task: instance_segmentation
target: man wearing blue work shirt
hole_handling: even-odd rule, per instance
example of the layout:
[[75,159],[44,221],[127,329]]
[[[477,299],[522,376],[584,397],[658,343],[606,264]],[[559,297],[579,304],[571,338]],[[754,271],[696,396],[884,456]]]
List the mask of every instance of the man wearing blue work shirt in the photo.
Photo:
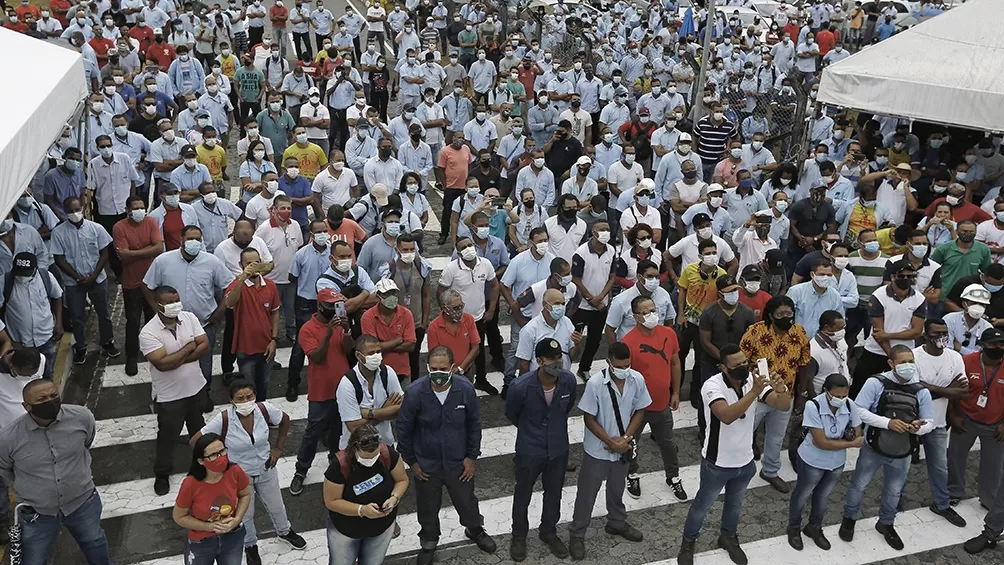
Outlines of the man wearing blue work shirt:
[[66,219],[62,204],[65,199],[71,196],[80,196],[85,186],[84,174],[82,169],[83,161],[81,150],[74,147],[69,147],[63,151],[63,163],[47,171],[43,178],[43,188],[45,196],[45,201],[52,209],[60,219]]
[[181,150],[180,155],[182,159],[182,166],[177,166],[170,174],[168,181],[182,192],[199,191],[201,185],[207,182],[212,183],[212,179],[208,169],[205,165],[197,162],[197,153],[195,147],[186,144]]
[[[177,290],[185,310],[196,314],[206,333],[211,352],[215,342],[216,324],[224,318],[225,306],[217,299],[235,278],[219,258],[205,251],[201,229],[196,226],[186,226],[182,232],[182,248],[162,254],[155,258],[143,280],[144,295],[151,307],[156,310],[158,305],[153,291],[160,286],[171,286]],[[199,360],[201,370],[207,382],[204,411],[211,411],[213,405],[208,393],[212,372],[212,355],[207,354]]]
[[375,298],[375,285],[371,278],[365,270],[354,264],[352,247],[349,243],[339,240],[331,243],[331,248],[329,266],[318,278],[316,285],[318,291],[324,288],[331,288],[344,296],[346,315],[350,320],[353,337],[361,334],[360,320],[363,311],[377,302]]
[[150,150],[147,159],[153,166],[154,189],[159,188],[160,184],[170,180],[172,172],[183,164],[181,151],[185,145],[184,139],[176,135],[172,122],[166,118],[162,118],[155,124],[161,136],[150,144]]
[[389,262],[394,260],[396,249],[396,238],[402,231],[401,220],[401,211],[394,209],[390,209],[383,214],[380,236],[369,237],[363,245],[357,258],[357,264],[358,268],[365,271],[371,280],[379,280],[381,268]]
[[292,217],[300,226],[303,233],[303,240],[307,241],[309,232],[307,208],[309,206],[313,209],[315,218],[323,218],[320,208],[315,204],[315,199],[312,190],[311,181],[299,175],[299,162],[296,157],[290,156],[285,159],[285,172],[279,178],[279,190],[292,199]]
[[[238,220],[242,215],[242,211],[228,199],[220,199],[215,190],[215,185],[210,181],[205,181],[198,188],[201,197],[192,201],[190,205],[198,221],[193,224],[198,226],[202,229],[204,246],[208,253],[214,253],[217,246],[229,237],[229,220]],[[186,225],[191,223],[186,221]]]
[[[501,279],[501,294],[508,304],[513,315],[510,324],[510,345],[506,355],[504,378],[506,385],[516,377],[517,363],[515,354],[519,341],[519,331],[527,322],[521,313],[521,308],[517,301],[518,297],[532,285],[550,276],[550,264],[556,258],[549,252],[549,241],[546,229],[541,226],[529,231],[529,248],[513,257]],[[507,386],[503,386],[503,392],[507,391]]]
[[812,264],[811,271],[812,280],[794,285],[787,292],[788,297],[792,299],[795,304],[795,323],[802,325],[808,335],[815,335],[819,328],[819,318],[822,313],[829,310],[833,310],[843,314],[844,308],[840,295],[836,290],[837,282],[832,273],[834,268],[830,259],[822,258]]
[[127,154],[136,170],[144,178],[143,182],[137,184],[137,190],[147,185],[148,159],[151,152],[150,142],[144,136],[129,130],[127,117],[123,114],[112,116],[113,132],[111,138],[113,151]]
[[[57,346],[64,334],[62,322],[63,300],[63,293],[55,276],[48,271],[39,267],[36,256],[29,252],[22,251],[6,263],[12,271],[13,281],[10,294],[6,301],[0,295],[0,313],[7,324],[6,328],[12,342],[22,347],[35,349],[45,356],[44,378],[52,380]],[[3,275],[3,280],[10,275]]]
[[[301,328],[317,310],[317,284],[319,276],[329,268],[331,253],[330,237],[325,220],[313,220],[309,226],[310,237],[309,244],[302,247],[296,252],[289,269],[289,279],[296,289],[294,304],[296,331],[295,335],[299,335]],[[304,364],[305,353],[298,342],[293,345],[288,371],[286,397],[289,402],[296,402],[299,393],[300,373]]]
[[546,337],[535,344],[534,353],[538,368],[521,376],[510,384],[505,406],[505,416],[517,429],[515,450],[516,478],[512,510],[513,519],[510,557],[518,563],[526,558],[526,539],[529,528],[528,508],[538,476],[542,479],[543,505],[538,536],[556,557],[562,559],[568,556],[568,549],[557,535],[556,526],[560,516],[561,496],[569,457],[568,418],[575,402],[576,378],[561,366],[563,354],[559,342]]
[[205,92],[198,99],[197,106],[200,111],[204,110],[208,112],[211,119],[211,124],[216,130],[224,141],[224,146],[227,145],[229,124],[234,118],[234,108],[229,97],[219,91],[217,78],[211,75],[203,80],[206,86]]

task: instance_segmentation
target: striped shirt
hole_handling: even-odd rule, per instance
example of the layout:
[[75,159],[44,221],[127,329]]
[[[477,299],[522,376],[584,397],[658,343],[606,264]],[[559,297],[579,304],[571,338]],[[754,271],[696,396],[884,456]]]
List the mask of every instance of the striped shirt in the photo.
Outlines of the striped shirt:
[[694,134],[700,139],[696,151],[703,161],[716,163],[723,157],[729,140],[738,136],[737,128],[734,123],[724,119],[721,125],[712,124],[710,115],[700,119],[694,129]]
[[877,288],[883,285],[883,278],[885,267],[889,260],[889,256],[882,252],[875,258],[870,260],[861,257],[860,251],[856,251],[849,255],[849,263],[847,269],[851,271],[857,280],[860,307],[866,307],[869,298]]

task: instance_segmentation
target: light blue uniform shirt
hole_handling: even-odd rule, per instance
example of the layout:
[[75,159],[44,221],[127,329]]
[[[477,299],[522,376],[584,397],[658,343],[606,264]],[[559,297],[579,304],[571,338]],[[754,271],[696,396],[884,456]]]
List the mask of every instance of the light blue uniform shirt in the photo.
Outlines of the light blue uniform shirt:
[[[504,242],[499,238],[492,236],[490,232],[484,251],[475,239],[475,249],[478,257],[482,257],[488,259],[492,266],[496,270],[501,266],[508,266],[510,263],[510,258],[508,250]],[[459,257],[454,250],[451,260],[455,260]]]
[[517,297],[533,284],[545,279],[550,275],[550,264],[555,257],[548,250],[538,261],[532,254],[532,250],[528,249],[513,257],[501,278],[501,283],[510,289],[513,297]]
[[40,271],[48,270],[52,262],[52,256],[37,230],[28,224],[24,224],[14,221],[15,237],[15,248],[12,250],[7,247],[6,243],[0,241],[0,278],[4,277],[11,269],[14,255],[23,252],[30,252],[36,256],[37,266]]
[[307,300],[316,300],[318,277],[330,267],[330,245],[326,245],[321,251],[317,250],[313,243],[309,243],[297,251],[290,266],[289,273],[297,278],[297,296]]
[[170,182],[181,191],[192,190],[198,190],[199,186],[206,182],[213,182],[207,167],[203,164],[197,163],[195,169],[190,171],[185,165],[179,166],[170,173]]
[[485,198],[479,193],[472,202],[470,198],[466,193],[461,197],[457,198],[453,201],[451,211],[457,215],[457,237],[470,237],[471,233],[464,219],[474,213],[483,202]]
[[[635,411],[643,409],[650,405],[652,401],[643,377],[639,372],[632,370],[630,375],[625,379],[623,392],[618,391],[617,386],[613,383],[608,368],[589,377],[578,406],[585,413],[594,416],[609,437],[621,436],[608,389],[608,384],[612,387],[617,397],[620,410],[620,418],[625,430],[628,428],[631,418]],[[584,431],[583,446],[585,453],[594,458],[605,461],[619,461],[620,454],[607,451],[606,445],[587,428]]]
[[134,165],[138,164],[143,154],[149,157],[151,150],[151,144],[146,138],[139,134],[129,131],[124,140],[115,134],[111,136],[113,151],[127,154]]
[[[618,340],[622,339],[628,332],[636,326],[631,305],[632,300],[640,295],[637,284],[617,295],[611,302],[605,323],[616,330],[616,336]],[[656,306],[656,310],[660,323],[675,320],[677,313],[670,293],[660,286],[656,290],[651,297]]]
[[[835,413],[830,408],[825,391],[814,398],[815,402],[807,402],[804,408],[802,425],[807,428],[822,429],[827,439],[835,440],[841,438],[849,424],[853,427],[861,426],[861,420],[858,414],[860,408],[852,406],[853,402],[848,399]],[[798,454],[805,463],[812,467],[829,471],[837,470],[844,466],[846,459],[846,449],[832,450],[825,450],[815,446],[811,434],[807,434],[798,449]]]
[[[112,238],[103,227],[92,221],[84,219],[79,228],[68,221],[60,224],[52,232],[50,241],[51,251],[54,256],[63,255],[68,263],[82,276],[90,276],[95,270],[99,261],[100,251],[112,243]],[[63,283],[67,286],[76,286],[77,282],[69,276],[64,276]],[[103,270],[94,281],[101,284],[107,277]]]
[[[50,307],[50,300],[60,299],[63,293],[55,277],[46,270],[39,268],[29,282],[19,282],[16,277],[11,290],[10,301],[5,315],[7,326],[7,330],[12,340],[26,347],[41,347],[53,338],[54,320]],[[50,293],[46,297],[46,289],[40,275],[50,277]],[[3,305],[3,298],[0,294],[0,305]]]
[[252,183],[260,183],[263,175],[268,172],[279,174],[275,166],[272,162],[263,159],[261,166],[259,166],[250,160],[246,160],[240,164],[238,176],[242,178],[249,177]]
[[371,280],[379,278],[380,267],[393,259],[396,253],[395,246],[387,242],[381,231],[381,233],[367,239],[363,245],[356,260],[356,264],[360,269],[368,274]]
[[[365,269],[358,268],[358,274],[357,283],[360,288],[372,294],[376,291],[375,285]],[[351,280],[352,272],[351,270],[344,275],[330,267],[330,261],[329,266],[320,276],[326,275],[337,279],[343,282],[347,282]],[[329,288],[340,292],[339,287],[332,281],[328,279],[319,277],[316,284],[316,290],[320,290],[325,288]]]
[[702,202],[689,207],[684,213],[681,218],[687,230],[688,235],[695,233],[693,225],[693,219],[696,214],[701,213],[708,214],[712,219],[712,228],[714,234],[724,238],[732,231],[732,220],[730,215],[724,208],[720,207],[712,214],[709,210],[707,202]]
[[795,302],[795,322],[803,326],[808,336],[813,336],[819,331],[819,318],[822,313],[828,310],[834,310],[844,314],[844,305],[839,293],[833,288],[828,288],[822,295],[818,295],[812,281],[808,281],[791,286],[786,295]]
[[199,109],[204,109],[209,112],[212,125],[221,136],[229,130],[229,120],[228,113],[233,111],[233,107],[228,97],[221,92],[217,92],[217,94],[212,96],[207,93],[202,94],[198,99],[197,103]]
[[207,252],[213,253],[218,245],[229,237],[230,231],[228,223],[228,218],[235,221],[240,218],[243,212],[234,204],[228,200],[218,199],[213,207],[208,207],[200,198],[192,201],[190,205],[194,210],[199,225],[202,231],[203,239]]
[[178,291],[184,309],[195,314],[204,326],[209,318],[218,306],[217,293],[221,293],[235,278],[220,259],[208,252],[202,251],[190,262],[183,257],[180,249],[163,253],[155,258],[143,280],[144,284],[151,290],[163,285],[171,286]]

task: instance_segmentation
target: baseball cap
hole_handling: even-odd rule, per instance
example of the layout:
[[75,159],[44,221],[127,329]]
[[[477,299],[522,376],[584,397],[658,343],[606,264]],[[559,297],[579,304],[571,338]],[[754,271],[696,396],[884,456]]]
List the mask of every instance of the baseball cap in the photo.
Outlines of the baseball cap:
[[162,35],[163,33],[163,32],[162,28],[157,27],[159,28],[154,28],[153,31],[154,35]]
[[385,184],[379,183],[375,183],[370,192],[371,196],[378,206],[386,206],[388,202],[388,190]]
[[315,86],[316,87],[310,87],[308,90],[308,95],[320,94],[320,92],[319,88]]
[[763,273],[759,266],[751,264],[744,267],[741,273],[741,278],[747,281],[756,280],[762,279]]
[[196,157],[197,153],[196,149],[190,145],[185,145],[181,150],[181,156],[186,158],[191,157]]
[[725,189],[721,184],[716,183],[712,183],[707,186],[706,192],[709,194],[713,192],[720,192],[724,193]]
[[647,107],[643,107],[638,110],[638,115],[641,116],[646,116],[650,115],[650,113]]
[[576,162],[576,165],[591,165],[593,160],[589,157],[585,155],[583,155],[578,158]]
[[979,303],[986,305],[990,305],[990,293],[986,288],[979,284],[974,283],[967,286],[963,291],[960,296],[961,299]]
[[33,276],[37,268],[37,258],[33,253],[27,252],[22,252],[15,255],[11,271],[14,276]]
[[683,132],[684,133],[680,133],[677,143],[678,144],[681,142],[688,141],[692,141],[692,137],[690,134]]
[[995,328],[988,328],[981,334],[980,341],[981,344],[994,343],[1004,343],[1004,332]]
[[375,286],[376,293],[381,294],[396,291],[398,290],[398,286],[396,284],[392,279],[388,278],[384,278],[377,282]]
[[890,274],[897,274],[905,270],[909,270],[914,271],[918,270],[907,260],[905,259],[901,259],[894,262],[889,266]]
[[710,216],[706,213],[696,213],[692,219],[692,225],[694,225],[706,223],[710,223],[712,220]]
[[324,288],[317,291],[317,299],[319,302],[328,303],[344,302],[345,300],[343,296],[332,288]]
[[765,262],[767,266],[767,271],[771,274],[785,274],[785,268],[784,264],[785,258],[784,253],[778,249],[769,249],[765,255]]
[[557,340],[550,338],[546,338],[537,342],[534,351],[535,357],[539,358],[550,359],[559,358],[562,354],[561,348]]
[[716,286],[717,290],[721,292],[728,288],[738,286],[738,284],[734,277],[730,275],[724,275],[716,278]]
[[210,117],[210,112],[206,109],[198,109],[195,115],[196,118],[203,117]]

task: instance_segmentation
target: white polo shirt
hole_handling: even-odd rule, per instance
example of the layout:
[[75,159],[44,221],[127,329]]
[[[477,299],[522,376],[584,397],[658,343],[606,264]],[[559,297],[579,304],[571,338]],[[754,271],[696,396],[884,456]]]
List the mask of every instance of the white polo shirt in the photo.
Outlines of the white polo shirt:
[[[645,213],[641,212],[636,203],[622,212],[620,220],[622,235],[622,247],[629,247],[627,236],[628,231],[637,224],[642,223],[649,225],[653,229],[662,229],[662,223],[661,216],[657,208],[653,206],[647,206]],[[653,237],[653,245],[656,244]]]
[[[243,270],[240,266],[240,255],[243,249],[237,246],[232,237],[230,237],[219,243],[213,253],[216,257],[222,261],[227,268],[236,278]],[[265,243],[259,236],[253,235],[250,242],[246,248],[252,248],[258,251],[262,262],[272,262],[272,256]]]
[[[702,405],[708,428],[701,455],[708,461],[719,467],[730,468],[741,468],[753,460],[752,442],[757,402],[751,403],[744,415],[729,424],[725,424],[715,417],[710,407],[716,402],[724,401],[730,405],[735,404],[753,388],[752,375],[742,388],[741,394],[726,383],[726,378],[721,372],[707,379],[701,389]],[[772,390],[768,385],[760,395],[758,400],[763,402]]]
[[[605,250],[599,255],[594,252],[588,241],[578,247],[572,257],[571,266],[572,276],[582,279],[583,286],[593,295],[600,294],[609,280],[610,274],[614,272],[615,259],[614,248],[608,244],[604,244]],[[579,308],[588,311],[597,310],[584,298],[580,303]],[[604,308],[611,302],[609,293],[602,302]]]
[[814,396],[822,392],[825,379],[831,374],[838,373],[844,376],[850,384],[852,379],[847,364],[848,348],[845,340],[839,340],[835,348],[828,343],[823,343],[818,334],[810,340],[810,352],[811,358],[816,364],[817,369],[813,378]]
[[284,194],[282,190],[277,190],[274,196],[270,198],[263,197],[261,193],[255,194],[247,203],[245,209],[244,216],[249,219],[254,223],[256,228],[264,222],[268,221],[270,217],[270,209],[276,195]]
[[[950,348],[944,349],[940,355],[929,355],[922,345],[913,349],[918,375],[921,382],[941,387],[947,387],[957,378],[966,379],[964,362],[961,354]],[[946,415],[949,402],[948,398],[938,398],[933,400],[934,412],[934,428],[942,428],[946,426]]]
[[[684,268],[688,265],[700,261],[698,245],[698,238],[696,234],[691,234],[681,239],[669,248],[669,252],[674,258],[681,257],[681,263]],[[726,264],[734,259],[735,255],[731,247],[722,238],[717,235],[712,235],[712,239],[716,244],[720,264]]]
[[289,284],[288,273],[296,252],[303,244],[303,237],[299,225],[295,220],[291,220],[284,229],[276,224],[271,218],[259,226],[255,234],[264,242],[271,254],[274,267],[265,277],[279,285]]
[[[533,298],[532,302],[521,307],[521,312],[528,318],[532,318],[537,316],[543,311],[543,297],[548,289],[548,278],[533,284],[525,291],[520,296],[518,302],[523,305],[524,296]],[[570,283],[562,292],[566,302],[566,312],[567,306],[578,293],[578,289],[575,285]]]
[[[911,288],[908,295],[901,301],[894,298],[891,284],[887,284],[876,289],[869,300],[868,307],[868,313],[870,318],[883,318],[885,332],[890,333],[900,332],[911,328],[914,317],[926,318],[926,297]],[[871,333],[864,344],[865,350],[884,357],[888,356]],[[889,343],[890,347],[896,345],[914,346],[914,340],[890,339]]]
[[[139,335],[139,350],[145,356],[162,348],[168,356],[173,354],[205,332],[198,318],[194,313],[182,310],[177,319],[177,324],[174,331],[168,329],[157,315],[144,326]],[[200,392],[206,383],[197,359],[169,371],[160,371],[153,364],[149,364],[152,386],[152,399],[158,403],[165,403],[191,397]]]
[[531,371],[537,368],[536,357],[534,353],[535,346],[541,339],[552,338],[558,342],[562,350],[563,368],[570,371],[571,363],[569,354],[574,346],[571,336],[574,331],[574,323],[565,315],[553,328],[545,321],[542,314],[536,314],[520,331],[516,355],[517,359],[526,360],[530,363],[529,370]]
[[330,167],[326,167],[315,177],[311,188],[313,193],[317,195],[320,201],[322,213],[326,214],[329,207],[335,204],[344,205],[351,199],[351,188],[356,187],[358,183],[355,173],[347,167],[343,168],[340,175],[336,178],[331,174]]
[[470,267],[461,259],[452,260],[442,271],[439,282],[440,286],[450,288],[457,291],[463,296],[464,304],[464,311],[472,315],[476,321],[480,321],[484,315],[486,307],[486,287],[487,283],[496,279],[494,268],[488,259],[481,257],[477,257],[474,267]]
[[547,231],[549,239],[549,250],[555,257],[570,258],[581,244],[587,230],[587,226],[584,220],[576,216],[575,223],[566,231],[558,222],[558,216],[552,216],[545,220],[544,225]]

